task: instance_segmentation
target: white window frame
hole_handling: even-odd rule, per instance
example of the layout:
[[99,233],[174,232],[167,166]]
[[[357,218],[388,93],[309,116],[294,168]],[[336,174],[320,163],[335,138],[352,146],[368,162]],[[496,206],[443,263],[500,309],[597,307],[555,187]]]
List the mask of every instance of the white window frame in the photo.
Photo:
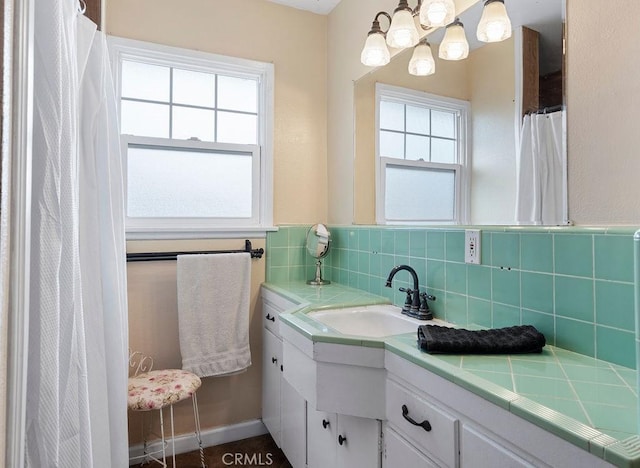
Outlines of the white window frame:
[[123,163],[126,177],[126,161],[128,145],[132,143],[154,146],[228,150],[246,150],[250,147],[258,166],[254,165],[254,187],[252,205],[254,209],[252,218],[126,218],[126,239],[235,238],[266,236],[266,232],[277,229],[273,226],[273,159],[274,99],[274,68],[273,64],[156,44],[110,36],[108,40],[117,102],[117,111],[120,116],[121,90],[121,64],[123,60],[141,61],[145,63],[196,71],[221,74],[258,80],[258,145],[241,145],[121,135]]
[[[375,154],[376,162],[375,166],[376,202],[376,223],[380,225],[423,225],[446,224],[467,224],[468,220],[470,189],[469,179],[470,165],[470,103],[463,100],[440,96],[415,90],[380,83],[376,83],[375,96]],[[456,113],[458,121],[458,164],[450,164],[385,157],[380,156],[380,100],[396,102],[401,104],[422,106]],[[414,167],[418,169],[451,170],[455,171],[455,208],[454,220],[388,220],[385,211],[385,173],[388,166]],[[407,203],[417,203],[417,200],[407,200]]]

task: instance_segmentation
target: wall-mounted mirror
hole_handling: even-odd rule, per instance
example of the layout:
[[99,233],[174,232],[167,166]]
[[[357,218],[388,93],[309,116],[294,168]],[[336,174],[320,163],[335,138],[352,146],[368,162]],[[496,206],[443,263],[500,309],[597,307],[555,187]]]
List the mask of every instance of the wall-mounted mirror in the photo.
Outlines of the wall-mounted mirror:
[[322,260],[328,253],[331,241],[330,236],[330,232],[324,224],[315,224],[309,228],[306,238],[306,249],[309,255],[317,259],[316,264],[315,278],[307,281],[307,284],[316,285],[330,284],[330,281],[322,279]]
[[[469,191],[466,223],[482,225],[516,224],[516,194],[518,190],[516,152],[519,143],[523,114],[528,110],[542,109],[565,103],[563,92],[563,21],[566,0],[539,0],[523,1],[507,0],[506,4],[514,31],[512,37],[503,42],[484,44],[475,40],[475,29],[481,15],[484,2],[479,1],[459,16],[464,25],[471,50],[468,59],[455,62],[437,59],[438,45],[443,35],[443,31],[434,31],[429,37],[436,62],[436,71],[434,75],[418,77],[408,74],[407,66],[413,50],[409,49],[395,56],[390,63],[357,80],[354,87],[355,117],[355,142],[354,219],[357,224],[376,224],[376,83],[382,83],[469,102],[471,111],[468,139],[468,166],[466,182]],[[531,100],[528,86],[522,87],[521,82],[536,84],[535,99]],[[561,131],[562,138],[566,137],[566,125]],[[566,208],[566,193],[563,201]]]

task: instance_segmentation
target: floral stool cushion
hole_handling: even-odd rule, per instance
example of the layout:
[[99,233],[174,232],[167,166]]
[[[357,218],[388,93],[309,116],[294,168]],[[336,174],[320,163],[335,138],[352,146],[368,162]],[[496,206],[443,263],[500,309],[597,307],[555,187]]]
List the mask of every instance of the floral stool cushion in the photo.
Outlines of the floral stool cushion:
[[167,369],[165,370],[156,370],[130,377],[128,381],[128,408],[135,411],[147,411],[160,409],[166,406],[171,405],[190,397],[201,385],[201,379],[191,372],[180,369]]

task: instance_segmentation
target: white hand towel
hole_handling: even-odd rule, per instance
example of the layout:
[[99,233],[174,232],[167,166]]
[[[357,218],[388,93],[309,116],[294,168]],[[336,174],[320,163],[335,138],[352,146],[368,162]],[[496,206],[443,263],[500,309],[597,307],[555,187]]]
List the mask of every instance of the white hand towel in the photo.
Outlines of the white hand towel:
[[207,254],[181,255],[177,257],[177,272],[179,335],[183,369],[188,370],[201,377],[236,373],[245,369],[251,364],[249,340],[250,255],[246,253],[234,253],[232,254]]

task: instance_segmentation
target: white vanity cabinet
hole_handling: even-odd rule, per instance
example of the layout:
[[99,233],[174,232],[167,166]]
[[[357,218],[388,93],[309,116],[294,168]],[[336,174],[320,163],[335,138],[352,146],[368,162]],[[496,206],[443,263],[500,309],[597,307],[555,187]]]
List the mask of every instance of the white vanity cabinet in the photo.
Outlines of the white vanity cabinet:
[[[487,400],[387,350],[385,357],[387,372],[386,418],[384,434],[383,468],[394,468],[398,466],[430,467],[489,468],[551,467],[574,468],[612,467],[606,461]],[[415,426],[403,417],[402,405],[406,405],[408,410],[406,415],[418,423],[428,419],[431,426],[431,431],[425,431],[422,426]],[[562,415],[558,415],[558,421],[562,421]]]
[[283,377],[284,364],[283,360],[282,341],[279,329],[279,314],[297,305],[272,292],[263,288],[261,293],[262,299],[263,329],[263,356],[262,361],[263,367],[262,390],[262,419],[277,445],[282,449],[293,468],[304,468],[306,464],[306,401]]
[[309,406],[308,409],[307,428],[308,446],[307,455],[308,468],[325,468],[329,467],[344,468],[360,467],[375,468],[380,467],[380,446],[381,424],[378,420],[345,415],[315,410]]

